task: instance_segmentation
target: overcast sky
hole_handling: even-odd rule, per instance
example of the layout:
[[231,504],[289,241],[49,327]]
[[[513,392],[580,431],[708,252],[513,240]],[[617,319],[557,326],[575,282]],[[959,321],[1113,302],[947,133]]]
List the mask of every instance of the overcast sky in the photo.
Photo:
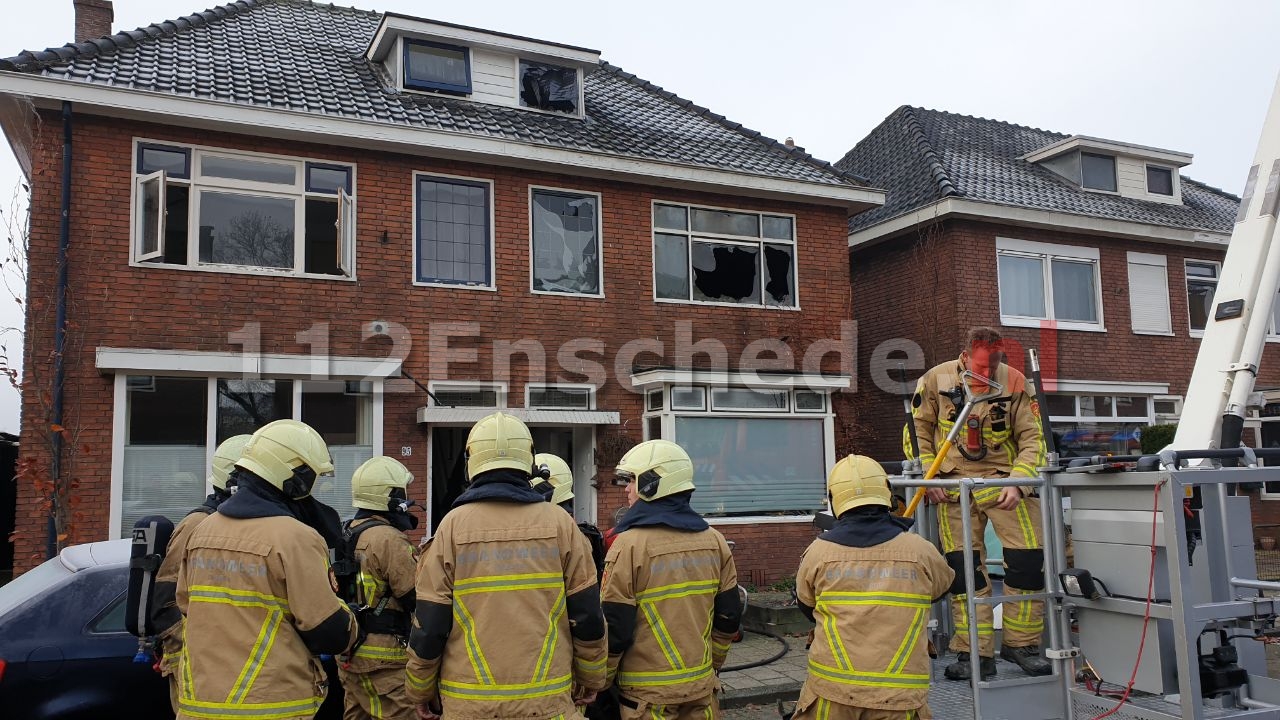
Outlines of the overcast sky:
[[[1280,2],[1213,3],[1187,0],[1080,2],[820,2],[810,0],[711,2],[651,0],[642,3],[477,1],[460,4],[380,0],[364,8],[398,12],[598,49],[605,60],[777,140],[789,136],[819,158],[835,161],[897,107],[906,104],[1002,120],[1070,134],[1083,134],[1193,153],[1194,161],[1183,173],[1236,194],[1242,189],[1280,63],[1275,41],[1280,25]],[[5,6],[0,56],[63,44],[73,39],[73,0],[38,2],[1,1]],[[131,29],[205,8],[199,0],[115,0],[115,30]],[[0,430],[17,431],[17,394],[0,387]],[[0,198],[19,181],[19,173],[10,153],[0,150]],[[15,324],[10,303],[0,297],[0,326]]]

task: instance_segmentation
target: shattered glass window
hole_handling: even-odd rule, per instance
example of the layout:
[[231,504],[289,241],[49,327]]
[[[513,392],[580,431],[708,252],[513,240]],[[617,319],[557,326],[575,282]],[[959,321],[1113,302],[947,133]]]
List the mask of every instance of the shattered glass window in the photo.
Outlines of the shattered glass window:
[[776,307],[796,307],[796,242],[794,217],[659,203],[655,203],[653,215],[654,237],[655,294],[658,299],[667,299]]
[[576,113],[579,96],[578,73],[575,68],[568,68],[542,63],[520,60],[520,101],[522,106],[557,112]]
[[691,249],[691,256],[693,272],[693,299],[703,301],[751,304],[760,304],[759,247],[720,243],[694,242]]
[[534,190],[532,204],[533,240],[533,289],[537,291],[595,295],[600,294],[600,250],[598,232],[597,196],[591,195]]

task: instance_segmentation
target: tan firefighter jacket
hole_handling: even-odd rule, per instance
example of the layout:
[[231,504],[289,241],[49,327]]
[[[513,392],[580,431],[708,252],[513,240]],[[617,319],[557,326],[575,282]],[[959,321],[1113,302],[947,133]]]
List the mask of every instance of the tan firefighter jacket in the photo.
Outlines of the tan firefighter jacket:
[[[452,608],[452,624],[440,658],[423,658],[411,640],[406,682],[408,696],[419,704],[439,696],[446,718],[524,718],[528,720],[574,715],[573,689],[602,690],[606,684],[607,639],[600,610],[596,573],[589,544],[569,514],[537,496],[540,502],[477,501],[453,507],[444,518],[430,543],[423,549],[418,568],[415,637],[432,608]],[[600,637],[582,641],[574,634],[575,597],[586,600]]]
[[[378,622],[373,614],[380,608],[386,612],[412,614],[413,606],[403,607],[397,598],[412,600],[416,581],[417,552],[415,546],[403,532],[389,525],[379,525],[360,533],[356,545],[355,554],[360,566],[358,577],[358,604],[370,607],[365,613],[367,636],[352,655],[348,656],[349,668],[352,672],[366,672],[388,663],[404,664],[408,657],[404,644],[408,634],[401,636],[386,632],[379,632],[370,624]],[[352,521],[351,527],[355,528],[371,521],[368,517]]]
[[725,590],[737,591],[736,565],[723,535],[711,528],[692,533],[663,526],[639,526],[618,534],[606,556],[602,602],[636,606],[633,642],[623,653],[609,655],[610,673],[625,696],[655,704],[675,704],[711,696],[717,682],[714,674],[724,662],[734,633],[721,632],[713,628],[714,597]]
[[946,594],[955,574],[935,547],[918,535],[906,532],[882,544],[863,548],[846,546],[820,539],[814,541],[804,553],[797,575],[796,591],[799,602],[814,609],[815,633],[809,652],[809,674],[805,684],[819,696],[832,702],[865,709],[910,710],[922,707],[927,699],[930,674],[925,634],[933,600]]
[[[977,405],[970,414],[978,424],[977,441],[971,448],[969,428],[963,425],[955,442],[939,469],[939,476],[964,477],[1038,477],[1038,468],[1046,464],[1047,454],[1039,413],[1040,409],[1031,388],[1022,373],[1002,363],[998,368],[994,380],[1003,386],[1003,392],[995,401]],[[921,377],[912,400],[914,422],[920,448],[920,460],[926,471],[956,421],[963,399],[957,405],[941,393],[960,386],[963,363],[957,359],[932,368]],[[904,426],[903,437],[904,452],[909,459],[913,457],[908,431]],[[1034,488],[1022,487],[1023,495],[1029,496]],[[998,496],[1000,488],[987,488]]]
[[195,528],[211,514],[202,508],[190,513],[181,520],[175,528],[168,545],[165,557],[156,575],[155,608],[153,616],[172,613],[177,614],[177,620],[160,632],[161,655],[160,666],[162,675],[168,676],[178,671],[178,660],[181,655],[184,618],[177,612],[176,591],[180,563],[185,554],[189,539]]
[[179,686],[179,718],[274,720],[312,717],[326,695],[326,675],[316,655],[343,652],[356,638],[355,616],[336,596],[325,543],[316,531],[287,515],[239,519],[215,513],[199,524],[191,536],[179,573],[177,601],[187,620]]

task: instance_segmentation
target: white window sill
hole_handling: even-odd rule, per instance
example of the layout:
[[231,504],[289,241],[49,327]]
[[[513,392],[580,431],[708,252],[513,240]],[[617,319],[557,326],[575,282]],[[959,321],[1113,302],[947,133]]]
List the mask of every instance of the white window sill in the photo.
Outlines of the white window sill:
[[496,286],[490,285],[473,285],[461,283],[428,282],[415,280],[412,284],[417,287],[443,288],[448,289],[497,292]]
[[1204,332],[1203,330],[1189,330],[1189,336],[1193,338],[1203,338]]
[[663,298],[655,298],[653,302],[661,304],[684,305],[707,307],[707,306],[737,308],[740,309],[774,311],[793,312],[802,310],[799,306],[794,306],[788,307],[769,305],[754,305],[735,303],[711,302],[705,301],[683,300]]
[[1134,330],[1133,334],[1137,335],[1152,336],[1162,336],[1173,337],[1175,333],[1171,332]]
[[[1054,321],[1043,319],[1001,316],[1001,325],[1009,327],[1020,327],[1040,329],[1046,329],[1091,332],[1106,333],[1106,328],[1100,324],[1063,321]],[[1052,323],[1047,328],[1044,323]]]
[[132,267],[154,270],[162,269],[166,270],[241,275],[267,276],[281,278],[320,280],[328,280],[346,282],[352,282],[357,279],[353,276],[347,276],[298,272],[290,269],[268,268],[260,268],[241,266],[206,264],[196,265],[183,265],[131,260],[129,264]]
[[795,516],[762,516],[718,517],[709,517],[704,519],[711,525],[738,525],[761,524],[785,524],[812,523],[815,515],[797,515]]
[[593,294],[585,293],[546,291],[530,289],[530,293],[534,295],[569,298],[580,299],[604,299],[605,295],[602,293]]

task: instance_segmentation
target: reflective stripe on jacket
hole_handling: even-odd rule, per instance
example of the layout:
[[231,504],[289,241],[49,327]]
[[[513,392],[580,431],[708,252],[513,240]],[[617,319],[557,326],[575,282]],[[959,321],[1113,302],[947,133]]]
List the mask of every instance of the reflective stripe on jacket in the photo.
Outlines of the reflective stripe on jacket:
[[446,718],[547,718],[576,713],[570,691],[575,681],[592,688],[604,687],[606,638],[584,642],[572,637],[565,599],[596,585],[596,573],[589,545],[569,514],[549,503],[478,501],[453,508],[445,517],[420,560],[417,581],[417,602],[452,606],[453,625],[440,660],[422,659],[411,649],[406,673],[411,696],[429,695],[438,689]]
[[[152,617],[162,614],[166,608],[160,606],[171,601],[176,609],[176,589],[180,565],[192,533],[199,524],[208,517],[210,513],[197,510],[184,517],[175,528],[166,551],[166,555],[156,575],[156,591],[153,602],[158,606],[152,609]],[[183,631],[184,619],[180,616],[177,622],[162,631],[159,637],[161,648],[160,666],[162,675],[168,676],[177,672],[183,643]]]
[[633,644],[619,656],[610,656],[611,671],[616,671],[616,683],[627,697],[657,704],[678,704],[711,695],[715,682],[714,671],[726,656],[732,635],[716,632],[712,626],[715,595],[737,587],[736,567],[724,537],[712,527],[695,533],[661,526],[641,526],[618,534],[607,555],[601,601],[636,606],[636,617]]
[[[379,525],[363,531],[358,537],[355,552],[360,568],[357,578],[360,604],[372,607],[383,606],[384,611],[412,613],[413,607],[402,608],[396,599],[413,592],[416,580],[417,555],[415,546],[404,533],[389,525]],[[350,657],[347,669],[353,672],[366,672],[387,664],[405,664],[408,656],[402,639],[393,634],[371,632]],[[353,528],[374,520],[368,517],[351,522]]]
[[355,618],[335,594],[329,568],[327,547],[318,532],[287,516],[238,519],[214,513],[193,531],[179,573],[177,601],[187,618],[179,688],[179,717],[195,718],[267,720],[312,717],[325,697],[326,675],[300,635],[347,615],[348,646],[356,634]]
[[946,593],[955,575],[936,548],[916,534],[904,533],[882,544],[863,548],[840,545],[820,539],[814,541],[805,552],[798,571],[796,592],[800,603],[814,608],[816,628],[809,654],[809,674],[805,685],[820,697],[839,704],[868,709],[909,710],[921,707],[927,699],[929,679],[926,632],[932,600]]

